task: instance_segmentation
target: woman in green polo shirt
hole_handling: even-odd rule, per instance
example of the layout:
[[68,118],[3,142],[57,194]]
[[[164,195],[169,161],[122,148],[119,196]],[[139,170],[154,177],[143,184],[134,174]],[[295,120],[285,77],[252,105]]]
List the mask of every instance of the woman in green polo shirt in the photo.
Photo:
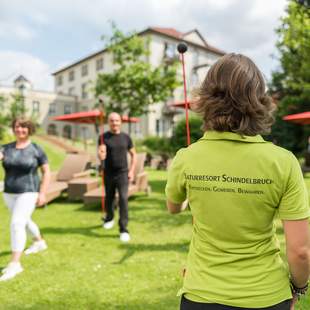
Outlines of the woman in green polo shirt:
[[[266,88],[262,74],[251,60],[243,55],[227,54],[216,62],[210,69],[197,95],[192,108],[201,115],[204,122],[205,134],[200,140],[177,153],[170,168],[166,187],[167,205],[171,213],[177,213],[183,210],[188,200],[193,217],[193,233],[189,251],[183,285],[179,293],[182,297],[181,310],[208,309],[292,309],[298,295],[306,292],[309,275],[310,258],[308,218],[310,214],[308,202],[308,195],[298,161],[292,153],[264,140],[260,135],[269,132],[274,119],[272,115],[274,108],[272,101],[266,94]],[[275,218],[282,220],[286,242],[288,267],[280,255],[280,247],[275,232]]]

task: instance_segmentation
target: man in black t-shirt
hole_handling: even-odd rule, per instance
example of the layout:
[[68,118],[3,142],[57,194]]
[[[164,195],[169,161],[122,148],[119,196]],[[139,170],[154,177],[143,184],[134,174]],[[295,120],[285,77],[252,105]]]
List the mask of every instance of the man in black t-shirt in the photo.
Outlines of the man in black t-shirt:
[[[130,241],[130,236],[127,228],[128,220],[128,182],[133,180],[136,161],[136,153],[131,138],[126,134],[121,131],[121,116],[117,113],[113,112],[108,117],[109,131],[103,134],[103,146],[101,143],[101,137],[99,137],[99,158],[105,161],[104,182],[105,180],[105,205],[107,214],[103,224],[104,229],[111,229],[114,225],[114,214],[113,203],[117,189],[119,198],[119,212],[120,216],[119,220],[120,238],[121,242],[126,242]],[[131,157],[130,166],[128,169],[127,155],[128,151]]]

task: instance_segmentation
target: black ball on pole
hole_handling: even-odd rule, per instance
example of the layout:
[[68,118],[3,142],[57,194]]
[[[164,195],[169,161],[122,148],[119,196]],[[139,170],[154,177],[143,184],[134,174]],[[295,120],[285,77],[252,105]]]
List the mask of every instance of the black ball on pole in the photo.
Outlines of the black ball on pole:
[[177,45],[177,49],[179,53],[183,54],[187,51],[188,47],[186,43],[184,42],[182,42]]

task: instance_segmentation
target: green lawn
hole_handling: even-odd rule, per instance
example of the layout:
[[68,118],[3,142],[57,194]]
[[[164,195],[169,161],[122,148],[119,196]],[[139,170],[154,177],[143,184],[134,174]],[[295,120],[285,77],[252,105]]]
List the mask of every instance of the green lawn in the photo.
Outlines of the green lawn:
[[[23,258],[24,272],[11,281],[0,284],[0,309],[10,310],[27,309],[79,309],[160,310],[177,309],[179,302],[176,293],[181,284],[181,270],[184,265],[191,235],[191,218],[188,212],[173,216],[168,214],[165,207],[164,190],[166,171],[148,171],[153,193],[148,197],[142,194],[130,199],[129,205],[130,213],[130,223],[129,227],[132,237],[132,243],[125,245],[120,243],[117,228],[105,232],[101,226],[99,206],[85,207],[80,203],[68,203],[64,197],[56,201],[45,209],[38,209],[34,214],[34,220],[38,223],[49,246],[47,251]],[[9,216],[0,197],[0,268],[5,266],[10,257],[9,232]],[[43,146],[49,155],[52,167],[57,168],[65,154],[40,141],[39,144]],[[302,302],[303,306],[296,309],[310,309],[309,297]],[[283,237],[281,227],[279,233],[283,245]]]

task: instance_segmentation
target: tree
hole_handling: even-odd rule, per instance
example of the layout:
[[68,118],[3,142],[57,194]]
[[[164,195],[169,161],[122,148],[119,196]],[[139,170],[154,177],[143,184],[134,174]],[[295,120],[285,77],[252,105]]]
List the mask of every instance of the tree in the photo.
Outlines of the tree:
[[3,111],[4,111],[5,105],[5,97],[0,94],[0,126],[0,140],[2,140],[6,129],[6,117]]
[[104,106],[106,113],[113,111],[131,116],[140,116],[149,111],[149,105],[167,100],[172,95],[174,90],[179,84],[176,73],[177,63],[173,62],[168,64],[164,63],[154,68],[147,60],[150,54],[149,45],[149,41],[140,37],[134,32],[126,35],[122,32],[112,23],[112,35],[108,41],[108,49],[112,55],[115,67],[114,71],[110,73],[102,73],[98,75],[95,87],[95,93],[97,97],[103,95],[106,99]]
[[15,119],[19,117],[24,117],[26,114],[27,110],[25,106],[25,100],[24,96],[20,93],[19,92],[11,95],[12,99],[12,100],[10,103],[10,108],[6,116],[8,124],[9,123],[11,122]]
[[272,81],[270,85],[271,92],[279,97],[278,106],[278,113],[275,125],[273,127],[271,139],[276,140],[278,144],[297,152],[301,151],[306,145],[307,137],[310,133],[308,126],[302,126],[287,123],[281,120],[284,115],[307,111],[310,111],[310,20],[309,1],[296,1],[290,0],[287,9],[287,15],[281,19],[282,23],[280,27],[276,30],[279,37],[277,44],[280,57],[280,69],[272,74]]

